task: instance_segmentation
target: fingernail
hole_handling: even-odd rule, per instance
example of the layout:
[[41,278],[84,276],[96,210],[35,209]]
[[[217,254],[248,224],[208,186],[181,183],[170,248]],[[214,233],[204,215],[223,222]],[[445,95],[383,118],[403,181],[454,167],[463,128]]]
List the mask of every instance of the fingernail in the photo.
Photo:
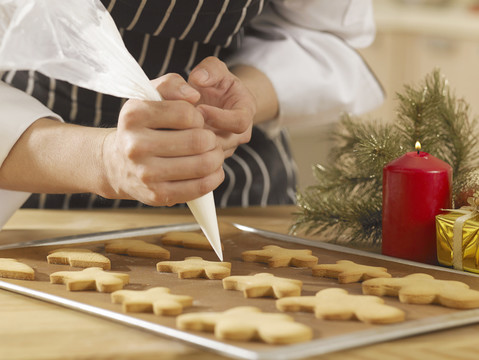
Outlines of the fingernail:
[[208,80],[209,76],[209,73],[204,69],[200,69],[196,72],[195,76],[196,76],[198,81],[202,83],[204,83]]

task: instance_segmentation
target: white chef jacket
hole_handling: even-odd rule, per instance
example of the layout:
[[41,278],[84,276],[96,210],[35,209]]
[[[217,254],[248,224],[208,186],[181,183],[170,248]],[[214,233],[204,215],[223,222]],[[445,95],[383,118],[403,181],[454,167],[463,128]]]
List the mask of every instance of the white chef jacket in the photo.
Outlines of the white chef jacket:
[[[368,67],[354,49],[369,46],[374,39],[375,29],[371,0],[271,0],[267,8],[252,23],[253,32],[245,37],[242,47],[229,61],[230,66],[237,64],[250,65],[259,69],[271,80],[279,100],[279,117],[261,126],[272,129],[279,126],[304,127],[308,128],[338,120],[340,112],[347,112],[358,115],[373,109],[383,101],[384,95],[381,87]],[[39,118],[48,117],[62,119],[35,99],[24,93],[0,82],[0,166],[8,155],[9,151],[27,128]],[[31,194],[0,189],[0,228]]]

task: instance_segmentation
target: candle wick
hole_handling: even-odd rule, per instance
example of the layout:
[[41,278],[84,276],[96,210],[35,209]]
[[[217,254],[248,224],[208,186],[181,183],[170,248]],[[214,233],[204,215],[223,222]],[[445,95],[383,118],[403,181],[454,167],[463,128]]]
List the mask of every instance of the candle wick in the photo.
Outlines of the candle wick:
[[420,154],[420,150],[418,148],[417,153],[418,156]]

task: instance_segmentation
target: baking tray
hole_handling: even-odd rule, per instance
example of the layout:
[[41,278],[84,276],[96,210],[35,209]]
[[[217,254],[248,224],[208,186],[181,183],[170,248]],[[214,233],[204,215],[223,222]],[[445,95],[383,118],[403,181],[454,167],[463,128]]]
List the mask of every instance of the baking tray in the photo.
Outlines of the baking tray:
[[[234,306],[256,306],[267,312],[277,312],[274,298],[245,299],[241,292],[223,290],[221,281],[201,279],[178,279],[176,274],[158,273],[155,268],[157,260],[140,258],[104,253],[103,244],[113,238],[129,237],[136,233],[161,245],[158,234],[176,230],[199,231],[199,227],[194,224],[176,224],[165,226],[128,230],[72,236],[31,243],[25,248],[0,250],[0,257],[13,257],[35,268],[38,281],[27,281],[7,279],[0,281],[0,288],[111,320],[200,347],[228,357],[244,359],[298,359],[380,342],[479,322],[479,309],[469,310],[455,310],[436,305],[421,305],[401,304],[396,298],[388,297],[384,298],[387,304],[402,308],[406,313],[406,322],[389,325],[378,325],[364,324],[358,321],[328,321],[316,319],[312,313],[289,313],[295,320],[312,327],[315,334],[312,341],[290,345],[270,345],[258,342],[221,341],[206,333],[183,331],[175,328],[175,318],[156,316],[152,314],[122,313],[120,305],[111,303],[110,295],[91,291],[83,292],[68,292],[63,285],[49,284],[49,274],[61,270],[68,270],[70,266],[47,264],[45,258],[48,251],[61,247],[82,247],[103,253],[111,259],[112,271],[127,272],[130,276],[130,283],[124,289],[145,289],[154,286],[167,286],[175,294],[191,295],[195,300],[193,307],[185,309],[184,313],[200,311],[223,311]],[[313,295],[319,290],[329,287],[343,287],[353,294],[361,294],[361,284],[340,284],[334,279],[312,277],[310,268],[284,268],[270,269],[263,264],[242,262],[240,256],[242,251],[260,248],[265,245],[272,244],[292,248],[310,248],[319,259],[319,263],[333,263],[341,258],[364,264],[386,267],[393,276],[403,276],[416,272],[428,273],[437,278],[462,281],[479,290],[479,276],[450,269],[407,261],[327,243],[256,229],[238,224],[220,223],[220,229],[224,246],[225,261],[232,262],[232,275],[245,275],[269,271],[277,276],[295,278],[303,281],[302,295]],[[187,256],[200,256],[208,260],[217,260],[213,251],[186,249],[170,246],[164,246],[171,251],[171,260],[181,260]]]

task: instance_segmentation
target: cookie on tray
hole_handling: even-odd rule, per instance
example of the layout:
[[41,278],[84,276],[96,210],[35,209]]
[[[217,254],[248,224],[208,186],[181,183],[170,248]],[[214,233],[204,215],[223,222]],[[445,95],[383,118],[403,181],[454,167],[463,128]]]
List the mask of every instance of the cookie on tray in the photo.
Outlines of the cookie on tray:
[[99,267],[105,270],[111,269],[111,263],[109,259],[103,255],[92,251],[87,249],[69,248],[62,249],[58,249],[50,251],[46,261],[50,264],[58,264],[69,265],[75,267],[80,267],[84,268],[93,267]]
[[122,304],[122,308],[124,312],[152,312],[157,315],[166,315],[171,316],[181,314],[184,308],[192,306],[193,302],[192,296],[171,294],[169,288],[163,287],[155,287],[147,290],[119,290],[112,293],[111,298],[112,302],[118,304]]
[[106,252],[137,257],[152,258],[166,260],[170,259],[170,252],[162,247],[158,245],[141,240],[137,239],[119,239],[111,241],[105,245],[105,250]]
[[363,265],[347,260],[340,260],[333,264],[319,264],[312,267],[312,275],[318,277],[326,277],[338,279],[338,282],[342,284],[358,282],[373,278],[389,278],[391,277],[386,268],[382,267]]
[[470,289],[468,285],[460,281],[444,280],[439,280],[428,274],[420,273],[414,273],[404,277],[394,278],[380,278],[368,280],[362,283],[362,290],[364,294],[383,296],[397,296],[402,303],[419,304],[439,304],[449,308],[462,309],[466,309],[479,308],[479,291]]
[[260,250],[252,250],[244,251],[241,255],[244,262],[254,262],[265,263],[272,268],[292,266],[293,267],[311,267],[317,264],[318,258],[312,255],[312,251],[308,249],[290,249],[284,248],[274,245],[266,245]]
[[200,257],[188,257],[181,261],[164,261],[157,263],[157,271],[162,272],[166,272],[177,273],[180,279],[201,278],[220,280],[230,275],[231,271],[231,263],[227,262],[208,261],[203,259]]
[[35,273],[34,269],[27,265],[15,259],[9,258],[0,258],[0,278],[6,278],[24,280],[35,280]]
[[405,312],[395,307],[384,304],[384,301],[380,297],[368,295],[351,295],[345,289],[335,288],[328,288],[317,292],[315,296],[288,297],[280,299],[276,301],[276,306],[278,310],[295,312],[299,311],[314,312],[316,317],[320,319],[331,320],[352,320],[356,319],[366,323],[379,324],[387,324],[405,321]]
[[244,307],[236,307],[223,312],[203,312],[183,314],[178,316],[176,320],[177,327],[183,330],[188,330],[210,332],[214,332],[216,338],[223,340],[244,341],[252,341],[257,340],[272,344],[289,344],[307,341],[312,339],[313,333],[311,328],[301,323],[295,322],[293,318],[285,314],[277,313],[264,313],[259,308],[243,306]]
[[299,296],[301,293],[302,285],[302,281],[293,279],[277,277],[269,273],[258,273],[258,274],[247,276],[230,276],[224,279],[223,280],[223,288],[229,290],[236,290],[243,291],[244,297],[248,298],[265,297],[269,297],[280,298],[290,296]]
[[53,284],[66,284],[67,290],[74,291],[95,290],[99,292],[111,293],[111,292],[122,289],[124,285],[129,284],[129,274],[106,272],[102,268],[96,267],[91,267],[80,271],[61,271],[50,274],[50,282]]

